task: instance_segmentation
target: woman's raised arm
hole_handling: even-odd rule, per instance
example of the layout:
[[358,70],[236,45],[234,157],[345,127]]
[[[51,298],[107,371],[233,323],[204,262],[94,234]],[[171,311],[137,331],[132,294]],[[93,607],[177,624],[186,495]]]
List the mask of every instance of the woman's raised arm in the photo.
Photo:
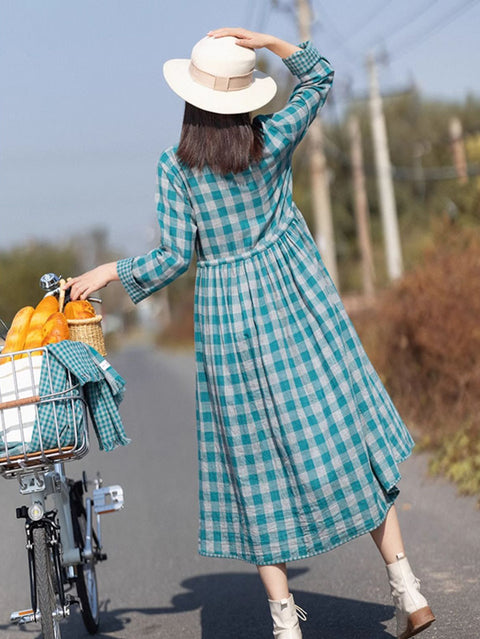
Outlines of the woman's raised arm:
[[253,49],[266,48],[282,58],[288,57],[300,49],[299,47],[272,35],[250,31],[242,28],[222,28],[210,31],[207,35],[216,38],[228,36],[232,36],[238,39],[237,45]]

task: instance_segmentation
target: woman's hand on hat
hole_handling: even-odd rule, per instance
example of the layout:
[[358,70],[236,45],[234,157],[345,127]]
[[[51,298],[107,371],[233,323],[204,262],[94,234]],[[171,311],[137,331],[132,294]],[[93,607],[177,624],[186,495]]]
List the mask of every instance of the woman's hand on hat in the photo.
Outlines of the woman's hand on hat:
[[220,28],[208,32],[207,36],[218,38],[229,36],[232,36],[238,39],[237,45],[245,47],[255,49],[267,47],[272,43],[275,38],[270,35],[251,31],[241,28]]
[[211,37],[218,38],[229,36],[234,36],[237,40],[237,45],[252,49],[267,48],[275,54],[282,58],[286,58],[301,49],[297,46],[289,43],[274,36],[267,34],[250,31],[242,28],[221,28],[215,30],[209,31],[207,35]]

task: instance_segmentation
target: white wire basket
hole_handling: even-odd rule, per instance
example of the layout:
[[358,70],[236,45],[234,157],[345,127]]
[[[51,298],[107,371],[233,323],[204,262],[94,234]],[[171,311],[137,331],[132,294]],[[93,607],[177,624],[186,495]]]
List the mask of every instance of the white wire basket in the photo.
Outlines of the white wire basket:
[[21,473],[50,466],[56,462],[81,458],[88,452],[89,446],[87,422],[87,408],[81,387],[74,376],[64,368],[60,378],[54,372],[50,355],[44,347],[1,355],[0,352],[0,473],[9,479]]

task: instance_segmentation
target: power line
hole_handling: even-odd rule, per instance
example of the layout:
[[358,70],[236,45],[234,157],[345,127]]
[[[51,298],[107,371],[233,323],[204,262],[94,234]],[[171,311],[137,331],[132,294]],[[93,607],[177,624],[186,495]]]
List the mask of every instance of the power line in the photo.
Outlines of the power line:
[[[348,57],[355,57],[354,53],[346,44],[347,39],[340,31],[332,18],[325,9],[320,2],[317,2],[321,15],[329,21],[330,31],[338,43],[338,46],[346,53]],[[317,15],[315,15],[315,20],[318,20]]]
[[251,0],[247,0],[246,7],[244,24],[247,25],[247,28],[261,32],[264,31],[267,25],[272,7],[278,8],[278,4],[276,0]]
[[246,14],[244,22],[245,25],[247,25],[247,28],[251,28],[253,22],[254,8],[254,0],[248,0],[247,3]]
[[393,0],[381,0],[371,11],[364,20],[364,21],[353,28],[351,32],[347,34],[346,39],[349,40],[354,39],[366,26],[370,26],[371,22],[386,8],[391,4]]
[[416,34],[415,36],[405,40],[399,46],[395,53],[390,54],[390,59],[398,58],[410,51],[414,47],[424,43],[429,38],[434,35],[444,27],[450,24],[468,10],[480,2],[480,0],[467,0],[467,2],[463,2],[461,6],[457,6],[454,10],[441,17],[439,21],[432,26],[430,28],[426,33]]
[[[422,167],[422,179],[429,181],[446,181],[458,179],[457,167],[450,165],[440,166]],[[334,142],[331,138],[326,136],[325,139],[326,144],[325,146],[328,157],[337,160],[340,165],[351,170],[352,166],[350,156]],[[417,170],[411,167],[399,166],[392,164],[392,176],[395,181],[415,181],[418,179]],[[480,175],[480,164],[469,164],[467,167],[467,173],[471,178]],[[376,176],[376,170],[373,165],[365,164],[365,174],[371,177]]]
[[285,2],[279,2],[279,0],[270,0],[273,8],[282,13],[289,14],[296,20],[297,18],[295,7],[289,1]]
[[260,15],[258,22],[258,26],[257,30],[260,32],[264,32],[269,20],[273,2],[272,0],[264,0],[262,3],[262,11]]
[[[458,173],[457,168],[453,165],[446,165],[442,166],[422,166],[422,179],[429,181],[446,181],[458,179]],[[328,157],[335,160],[343,167],[351,170],[352,166],[350,156],[329,136],[325,135],[325,149]],[[399,181],[414,181],[418,179],[417,169],[413,167],[403,166],[398,166],[392,163],[392,175],[394,180]],[[467,164],[467,174],[471,177],[480,175],[480,164]],[[375,165],[365,164],[365,173],[370,177],[376,175]]]
[[[351,60],[361,60],[360,56],[347,48],[344,44],[345,38],[340,32],[330,17],[326,16],[329,20],[329,24],[325,29],[326,33],[333,35],[334,40],[337,42],[337,49],[341,49],[345,57],[347,64],[352,71],[356,72],[357,67]],[[295,9],[290,2],[275,0],[271,0],[271,6],[277,11],[292,15],[293,18],[296,19]],[[318,24],[324,21],[319,20],[318,13],[315,13],[312,29],[318,28]],[[326,13],[322,7],[322,13]]]
[[[375,6],[368,16],[360,26],[355,28],[345,37],[334,27],[339,44],[338,46],[342,48],[351,56],[353,52],[346,47],[346,42],[355,38],[361,30],[370,25],[372,20],[393,1],[391,0],[383,0],[380,4]],[[410,15],[396,26],[388,31],[388,35],[389,39],[396,37],[399,33],[409,26],[425,13],[431,9],[433,5],[437,4],[438,0],[428,0],[427,4],[423,6],[420,10],[416,10],[414,14]],[[374,46],[384,39],[381,35],[371,40],[371,46]]]
[[[328,24],[326,29],[327,33],[331,33],[334,39],[337,43],[338,48],[342,50],[345,56],[346,61],[353,71],[355,69],[355,65],[351,61],[360,59],[357,53],[352,51],[346,44],[347,38],[340,32],[331,16],[328,13],[320,2],[316,2],[318,6],[323,18],[327,20]],[[318,19],[316,14],[315,16],[316,20]]]
[[[458,180],[458,171],[456,166],[442,166],[438,167],[422,167],[422,179],[429,181],[437,181]],[[416,174],[416,169],[408,167],[393,167],[393,178],[399,181],[414,181],[417,179]],[[467,166],[467,172],[468,176],[473,177],[480,175],[480,164],[471,164]]]
[[[420,17],[429,10],[439,1],[437,0],[429,0],[425,6],[419,10],[416,9],[414,14],[409,16],[404,20],[398,24],[396,28],[390,29],[388,32],[388,36],[389,40],[396,37],[396,35],[408,27]],[[383,36],[379,36],[371,41],[371,46],[376,46],[379,42],[384,40]]]

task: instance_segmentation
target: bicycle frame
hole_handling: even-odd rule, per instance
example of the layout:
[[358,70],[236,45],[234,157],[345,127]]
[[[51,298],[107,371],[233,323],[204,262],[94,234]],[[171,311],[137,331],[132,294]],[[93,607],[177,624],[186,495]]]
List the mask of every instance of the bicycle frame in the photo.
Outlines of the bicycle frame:
[[[58,462],[50,471],[30,472],[19,476],[20,494],[32,496],[30,507],[24,506],[17,508],[17,518],[24,518],[26,531],[32,610],[11,613],[11,621],[24,623],[40,620],[37,608],[37,591],[35,577],[33,545],[33,529],[41,527],[45,528],[49,546],[52,552],[55,584],[60,605],[55,614],[64,618],[69,615],[69,607],[73,600],[65,594],[65,584],[76,579],[76,566],[87,561],[103,561],[107,556],[102,552],[101,529],[101,514],[118,510],[123,507],[123,489],[119,486],[102,487],[100,478],[95,479],[96,487],[93,492],[93,500],[88,497],[84,508],[82,500],[85,481],[75,482],[67,478],[64,471],[64,463]],[[85,512],[86,526],[84,547],[80,548],[75,534],[72,516],[72,503],[75,499],[79,500],[81,509]],[[45,509],[48,496],[52,498],[54,507],[49,510]],[[79,496],[74,489],[77,484],[83,484]],[[96,528],[93,524],[93,511],[96,516]]]

